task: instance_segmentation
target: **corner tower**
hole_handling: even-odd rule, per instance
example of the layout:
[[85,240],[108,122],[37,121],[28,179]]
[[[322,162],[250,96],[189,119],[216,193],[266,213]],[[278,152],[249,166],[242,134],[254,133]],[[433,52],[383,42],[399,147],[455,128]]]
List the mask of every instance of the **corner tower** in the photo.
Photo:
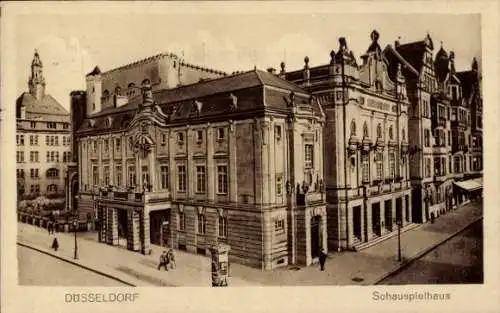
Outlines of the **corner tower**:
[[31,66],[31,75],[28,82],[29,93],[38,100],[40,100],[44,97],[45,93],[45,87],[46,83],[43,74],[43,65],[38,52],[35,48],[35,51]]

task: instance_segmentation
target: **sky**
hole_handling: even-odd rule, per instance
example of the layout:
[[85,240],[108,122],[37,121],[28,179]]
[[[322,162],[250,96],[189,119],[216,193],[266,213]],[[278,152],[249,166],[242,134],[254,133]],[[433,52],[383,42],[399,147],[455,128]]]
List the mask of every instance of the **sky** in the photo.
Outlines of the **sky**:
[[34,49],[38,49],[43,64],[48,93],[55,97],[64,107],[69,108],[69,94],[72,90],[85,89],[85,76],[96,64],[104,71],[163,52],[171,52],[184,57],[187,62],[229,72],[258,68],[264,70],[271,66],[279,70],[281,60],[285,62],[287,71],[304,67],[304,57],[308,55],[311,67],[329,62],[330,50],[338,51],[338,37],[346,37],[348,46],[359,60],[370,44],[370,32],[375,29],[380,33],[379,42],[382,48],[401,37],[400,42],[405,43],[421,40],[429,33],[434,43],[434,54],[438,51],[442,42],[445,50],[455,52],[457,70],[469,70],[473,56],[478,58],[481,66],[481,23],[479,14],[278,14],[168,14],[130,13],[97,15],[83,14],[26,14],[18,16],[16,33],[17,53],[16,67],[18,71],[17,88],[19,94],[26,91]]

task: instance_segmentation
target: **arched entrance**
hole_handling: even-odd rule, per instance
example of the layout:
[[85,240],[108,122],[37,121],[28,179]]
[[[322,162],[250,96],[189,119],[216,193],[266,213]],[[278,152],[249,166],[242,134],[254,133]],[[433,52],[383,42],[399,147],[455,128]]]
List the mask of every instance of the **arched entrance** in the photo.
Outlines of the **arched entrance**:
[[319,216],[313,216],[311,219],[311,228],[310,226],[311,234],[310,242],[311,248],[311,256],[313,259],[319,257],[319,255],[321,248],[321,229],[320,225],[321,221],[321,216],[317,215]]

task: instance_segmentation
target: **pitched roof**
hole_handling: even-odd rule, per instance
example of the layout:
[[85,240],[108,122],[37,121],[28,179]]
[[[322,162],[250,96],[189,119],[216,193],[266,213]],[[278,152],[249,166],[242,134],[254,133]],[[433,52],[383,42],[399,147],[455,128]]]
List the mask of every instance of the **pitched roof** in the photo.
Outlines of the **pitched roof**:
[[471,70],[467,71],[457,72],[456,75],[460,81],[461,82],[462,90],[463,94],[465,98],[469,98],[470,97],[473,90],[473,87],[476,83],[477,77],[477,73]]
[[411,43],[399,45],[396,50],[403,58],[411,64],[413,68],[417,70],[419,74],[423,65],[423,57],[426,49],[426,45],[425,41],[419,41]]
[[[414,75],[417,76],[419,75],[419,71],[412,66],[399,52],[390,45],[387,45],[385,49],[384,50],[384,55],[389,62],[390,72],[389,70],[392,80],[395,77],[397,68],[395,61],[402,64],[403,73],[409,73]],[[387,55],[389,51],[391,56]]]
[[26,113],[31,113],[53,115],[69,115],[69,112],[63,107],[50,95],[44,95],[41,100],[37,100],[34,96],[27,92],[25,92],[17,99],[16,104],[17,108],[25,107]]
[[[194,118],[222,118],[230,114],[237,114],[267,107],[279,110],[287,110],[290,92],[294,91],[296,95],[295,100],[296,105],[309,105],[309,93],[303,89],[270,73],[258,70],[248,72],[201,82],[172,89],[164,89],[153,92],[154,101],[162,111],[169,116],[170,121],[179,121]],[[143,100],[141,95],[133,98],[126,104],[117,108],[109,108],[90,116],[81,126],[77,133],[82,133],[101,129],[110,131],[124,128],[124,123],[132,119]],[[312,108],[315,115],[322,116],[321,108],[317,101],[313,101]],[[277,90],[271,89],[263,92],[264,85],[278,88]],[[106,125],[107,117],[112,117],[111,124]]]

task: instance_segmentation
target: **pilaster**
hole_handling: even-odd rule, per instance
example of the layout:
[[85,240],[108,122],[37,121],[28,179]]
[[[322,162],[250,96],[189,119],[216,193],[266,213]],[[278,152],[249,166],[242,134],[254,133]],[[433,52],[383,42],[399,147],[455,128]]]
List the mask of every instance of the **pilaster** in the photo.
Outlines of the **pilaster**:
[[149,210],[145,208],[141,215],[142,218],[140,222],[140,226],[141,252],[143,254],[149,254],[150,252],[150,223]]
[[130,250],[134,251],[138,251],[140,245],[139,241],[140,227],[140,222],[139,213],[133,210],[128,210],[127,214],[128,224],[128,230],[129,228],[127,239],[127,248]]
[[231,120],[229,128],[229,141],[228,145],[229,151],[229,185],[230,201],[234,203],[238,202],[237,185],[237,170],[236,157],[237,145],[235,131],[235,125]]
[[207,178],[207,190],[208,202],[215,202],[215,190],[217,183],[215,178],[216,178],[213,155],[214,155],[214,141],[213,130],[212,125],[208,124],[206,132],[206,139],[207,145],[206,149],[207,153],[207,172],[206,170]]
[[107,240],[106,240],[108,244],[113,245],[118,245],[118,232],[117,209],[113,208],[107,208]]

